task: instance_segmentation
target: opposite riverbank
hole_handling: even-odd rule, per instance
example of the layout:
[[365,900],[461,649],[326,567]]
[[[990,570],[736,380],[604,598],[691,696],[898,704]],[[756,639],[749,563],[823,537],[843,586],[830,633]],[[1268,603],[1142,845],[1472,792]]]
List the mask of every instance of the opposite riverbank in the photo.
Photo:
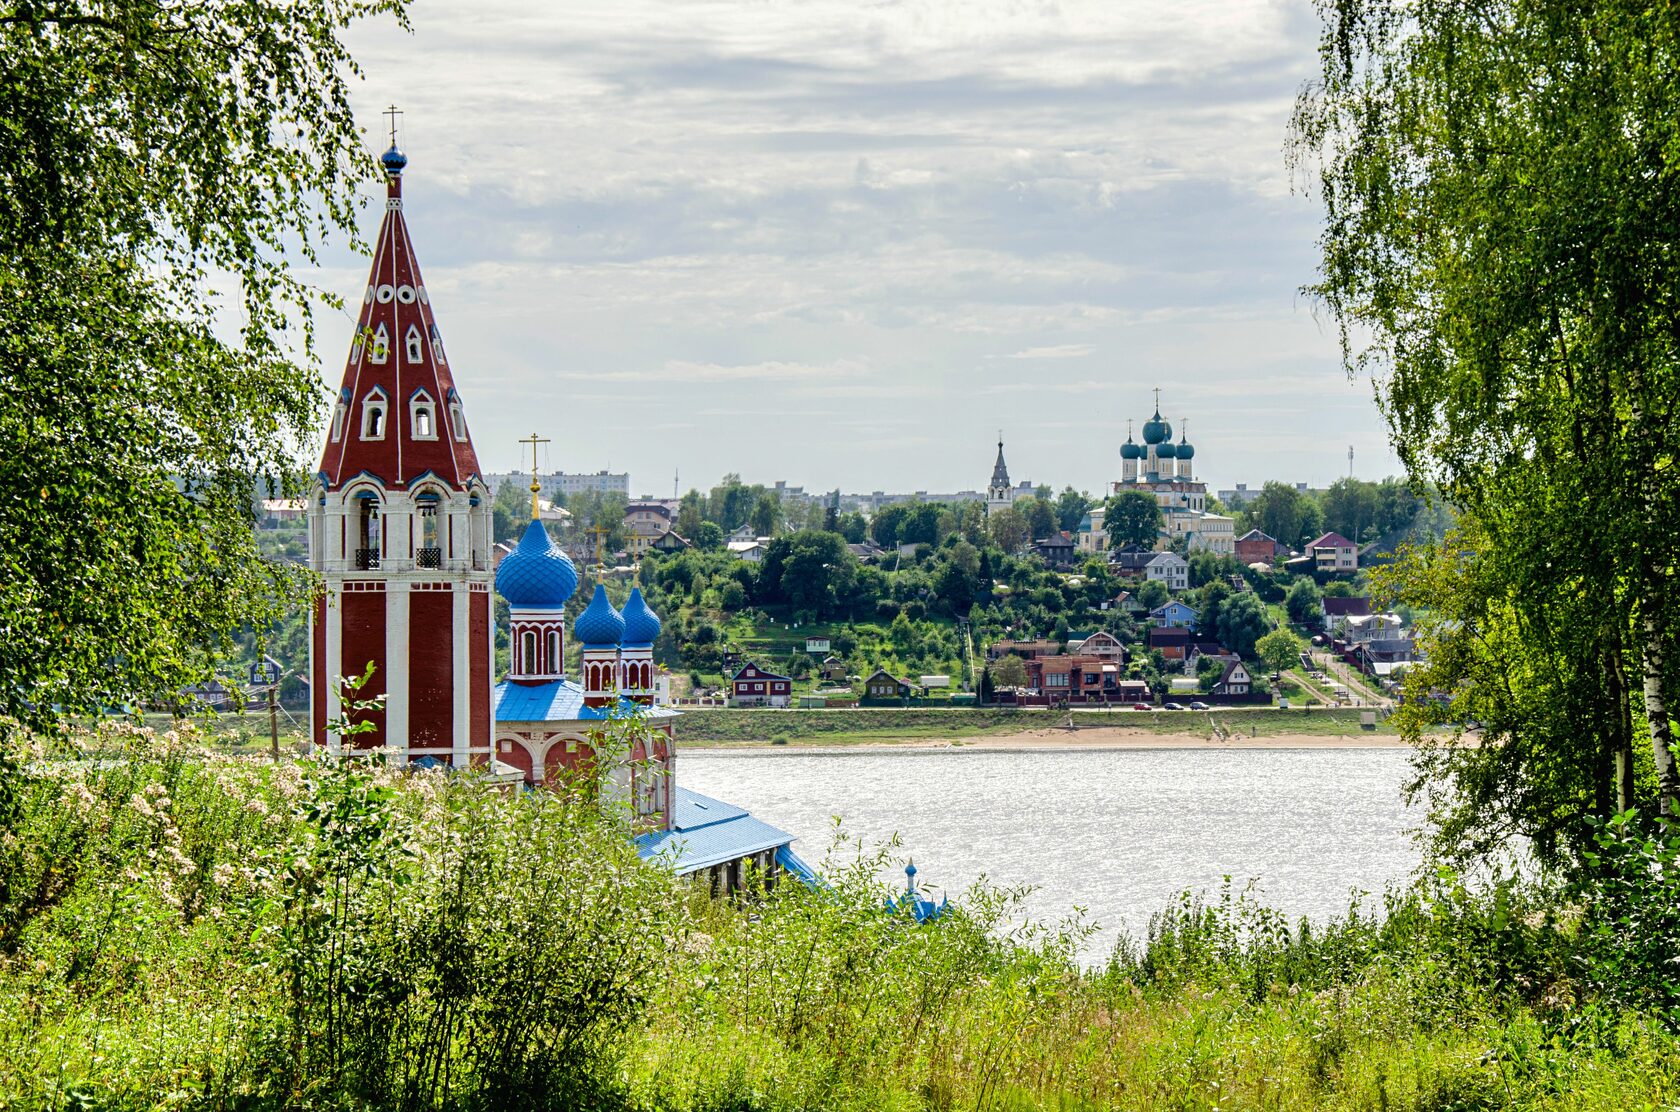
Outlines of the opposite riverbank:
[[678,726],[677,739],[686,748],[747,749],[874,746],[1022,748],[1371,747],[1404,745],[1394,729],[1381,722],[1374,729],[1362,728],[1358,710],[1299,710],[1262,707],[1196,712],[1075,711],[1071,713],[997,708],[869,708],[822,710],[686,710]]

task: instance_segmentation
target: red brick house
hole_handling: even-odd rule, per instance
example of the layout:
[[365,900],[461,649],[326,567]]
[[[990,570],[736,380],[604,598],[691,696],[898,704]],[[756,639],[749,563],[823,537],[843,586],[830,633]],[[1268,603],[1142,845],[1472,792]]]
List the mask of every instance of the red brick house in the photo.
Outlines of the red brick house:
[[1257,562],[1271,564],[1275,557],[1285,552],[1284,548],[1273,538],[1257,529],[1252,529],[1234,542],[1235,557],[1245,566]]
[[1144,681],[1123,678],[1123,666],[1113,657],[1080,654],[1042,657],[1028,662],[1029,683],[1055,702],[1084,703],[1124,703],[1146,700],[1151,697]]
[[789,677],[769,672],[749,662],[740,669],[731,680],[731,702],[738,707],[766,706],[773,707],[788,707],[791,698],[792,682]]

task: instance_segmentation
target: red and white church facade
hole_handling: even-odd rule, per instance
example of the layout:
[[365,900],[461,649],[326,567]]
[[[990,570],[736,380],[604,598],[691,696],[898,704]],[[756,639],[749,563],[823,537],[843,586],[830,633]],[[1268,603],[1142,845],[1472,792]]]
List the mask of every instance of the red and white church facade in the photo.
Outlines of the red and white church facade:
[[[600,583],[571,629],[582,654],[579,680],[566,677],[566,605],[580,584],[577,570],[534,515],[515,549],[494,565],[492,495],[484,480],[405,220],[402,186],[407,159],[394,143],[382,157],[388,196],[357,324],[308,507],[311,564],[326,588],[313,608],[311,627],[312,729],[315,746],[333,756],[352,749],[380,749],[394,762],[458,769],[483,768],[536,788],[582,772],[600,775],[606,794],[632,803],[641,854],[669,861],[680,874],[708,874],[715,889],[738,885],[749,860],[771,877],[787,871],[812,875],[791,851],[792,837],[737,808],[677,787],[674,711],[653,705],[653,645],[662,625],[636,588],[617,609]],[[501,683],[494,683],[494,587],[509,603],[510,670]],[[630,748],[604,769],[595,766],[613,722],[639,718],[645,728],[627,731]],[[345,701],[383,695],[384,710],[344,713]],[[353,696],[342,684],[372,664],[371,677]],[[346,719],[372,727],[346,736],[331,727]]]

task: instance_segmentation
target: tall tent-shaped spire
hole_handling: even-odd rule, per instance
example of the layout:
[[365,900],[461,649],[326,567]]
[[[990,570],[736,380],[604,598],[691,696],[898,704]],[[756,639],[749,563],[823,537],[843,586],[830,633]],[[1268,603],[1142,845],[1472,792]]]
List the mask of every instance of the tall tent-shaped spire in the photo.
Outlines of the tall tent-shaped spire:
[[[391,146],[379,160],[387,181],[387,198],[367,285],[360,294],[358,321],[309,500],[310,565],[327,588],[314,601],[311,620],[311,717],[314,742],[329,752],[380,746],[396,758],[462,767],[491,760],[491,672],[494,660],[491,598],[493,513],[403,212],[402,187],[407,158],[397,144],[393,125]],[[347,716],[369,728],[350,735],[336,730],[346,698],[338,677],[360,675],[371,661],[374,669],[356,697],[364,704],[385,695],[383,710],[358,710]],[[536,674],[557,674],[559,653],[555,646]],[[559,630],[562,615],[548,615]]]
[[403,211],[402,176],[407,160],[394,141],[381,160],[387,179],[387,200],[368,280],[362,293],[357,328],[334,407],[331,427],[319,470],[327,487],[336,487],[363,472],[381,476],[387,486],[400,489],[428,473],[457,490],[481,472]]
[[1004,456],[1003,441],[1000,434],[998,442],[998,450],[990,485],[994,488],[1007,488],[1011,485]]

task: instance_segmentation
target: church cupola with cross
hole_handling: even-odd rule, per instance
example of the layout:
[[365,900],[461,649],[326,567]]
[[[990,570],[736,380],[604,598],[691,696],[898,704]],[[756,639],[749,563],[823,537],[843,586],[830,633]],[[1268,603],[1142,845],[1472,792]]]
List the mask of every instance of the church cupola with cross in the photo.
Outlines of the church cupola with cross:
[[340,719],[344,695],[336,677],[361,675],[371,662],[375,670],[356,698],[385,695],[385,710],[357,714],[373,728],[350,739],[356,747],[383,746],[400,757],[463,767],[489,758],[491,739],[490,675],[493,667],[491,612],[492,497],[482,477],[459,394],[406,222],[401,189],[408,160],[398,144],[393,107],[390,148],[380,157],[387,197],[367,283],[360,295],[355,333],[333,406],[309,507],[310,562],[327,589],[314,608],[312,626],[312,723],[315,742],[336,753],[346,740],[327,727]]

